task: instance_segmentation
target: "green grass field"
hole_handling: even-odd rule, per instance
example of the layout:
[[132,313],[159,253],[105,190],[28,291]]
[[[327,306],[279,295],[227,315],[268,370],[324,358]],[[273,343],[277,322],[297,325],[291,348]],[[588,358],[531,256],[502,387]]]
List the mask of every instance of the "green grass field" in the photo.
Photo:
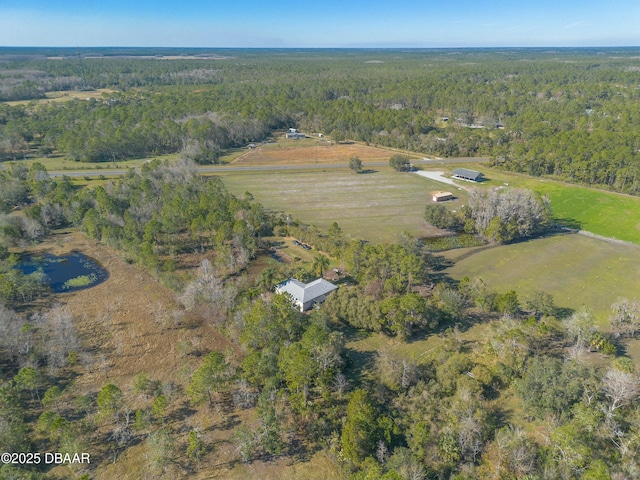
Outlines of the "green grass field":
[[[377,173],[356,176],[349,170],[332,170],[297,173],[288,172],[251,174],[228,174],[224,178],[232,193],[241,194],[248,190],[269,209],[286,211],[305,222],[326,228],[335,220],[350,235],[374,241],[393,241],[403,229],[419,236],[428,236],[432,233],[422,220],[424,206],[430,201],[429,192],[433,190],[452,190],[460,195],[460,200],[448,206],[455,209],[467,202],[467,195],[451,186],[412,175],[399,174],[383,168]],[[507,185],[531,189],[549,197],[555,218],[563,224],[607,237],[640,244],[640,198],[606,191],[482,167],[489,180],[477,186],[483,188]]]
[[614,244],[576,234],[568,234],[544,238],[477,251],[469,255],[474,250],[450,252],[446,255],[456,263],[446,271],[457,280],[466,276],[482,278],[490,288],[503,292],[513,289],[522,297],[536,288],[552,294],[558,307],[577,309],[583,304],[592,310],[599,324],[606,325],[610,307],[619,297],[638,298],[640,293],[640,248]]
[[[37,162],[43,164],[48,171],[59,171],[64,173],[65,171],[102,170],[122,169],[139,167],[147,161],[157,159],[161,161],[167,160],[172,161],[177,160],[178,154],[172,154],[170,155],[156,156],[152,157],[126,160],[119,160],[115,162],[99,162],[95,163],[83,162],[76,162],[64,156],[56,155],[49,157],[39,157],[29,158],[25,160],[17,160],[15,163],[26,165],[28,167]],[[8,161],[3,165],[10,165],[12,161]]]
[[357,174],[347,169],[328,169],[320,171],[241,173],[222,176],[224,182],[232,193],[242,196],[247,190],[269,210],[286,212],[306,223],[312,224],[326,230],[335,220],[347,235],[375,242],[395,242],[402,231],[407,231],[418,237],[433,235],[437,231],[423,220],[425,205],[431,201],[429,193],[434,190],[452,189],[460,199],[447,203],[450,208],[458,208],[467,202],[468,196],[465,192],[411,173],[399,173],[381,167],[376,173]]
[[483,168],[483,170],[491,180],[485,184],[489,186],[503,185],[507,183],[511,186],[516,186],[531,189],[549,197],[554,214],[557,219],[568,225],[573,225],[584,230],[608,237],[632,242],[640,245],[640,198],[601,190],[554,181]]

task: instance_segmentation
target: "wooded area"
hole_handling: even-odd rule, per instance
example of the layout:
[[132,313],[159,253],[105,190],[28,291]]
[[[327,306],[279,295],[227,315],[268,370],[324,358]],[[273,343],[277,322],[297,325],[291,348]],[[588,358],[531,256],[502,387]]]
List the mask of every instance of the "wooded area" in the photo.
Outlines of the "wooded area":
[[[167,60],[150,58],[86,57],[82,61],[87,83],[91,88],[111,88],[119,92],[94,99],[42,105],[0,106],[0,156],[6,160],[58,152],[79,161],[104,162],[133,157],[184,151],[199,163],[215,163],[222,149],[264,140],[273,129],[288,127],[329,135],[336,141],[353,140],[440,156],[491,156],[495,165],[533,175],[546,175],[637,195],[640,189],[638,170],[639,131],[638,52],[633,49],[542,49],[389,50],[273,51],[229,50],[224,59]],[[1,100],[41,99],[47,91],[83,88],[79,59],[74,54],[54,61],[41,58],[13,60],[0,58]]]
[[[269,214],[248,196],[241,200],[230,195],[219,180],[200,177],[193,163],[164,164],[157,162],[90,190],[73,188],[67,179],[51,180],[40,165],[3,173],[2,183],[21,193],[20,216],[14,210],[1,219],[4,245],[26,245],[42,238],[53,227],[74,225],[123,253],[124,258],[148,270],[175,291],[181,310],[155,311],[160,329],[189,329],[185,315],[201,315],[240,350],[236,355],[211,350],[202,356],[186,378],[167,383],[154,380],[152,371],[140,372],[129,387],[116,380],[98,387],[95,398],[77,397],[67,375],[95,367],[78,339],[72,314],[60,305],[27,314],[14,310],[51,295],[38,276],[21,276],[12,266],[18,259],[5,248],[0,276],[0,331],[2,448],[8,451],[45,450],[78,451],[79,445],[92,445],[108,457],[94,457],[97,463],[115,461],[140,440],[150,454],[143,468],[155,475],[177,475],[170,459],[186,461],[185,472],[199,470],[201,461],[217,449],[195,428],[185,437],[166,422],[170,411],[184,423],[188,418],[180,406],[198,410],[228,408],[252,412],[255,421],[237,426],[231,442],[243,463],[324,449],[350,478],[510,478],[529,475],[535,478],[623,478],[639,470],[640,424],[637,420],[640,385],[632,360],[620,355],[621,341],[640,333],[640,306],[625,298],[612,305],[611,334],[598,330],[588,309],[566,312],[555,307],[553,297],[545,291],[500,293],[489,290],[478,277],[455,283],[438,273],[441,261],[423,243],[407,235],[394,245],[347,241],[336,223],[327,234],[278,214]],[[246,269],[267,244],[264,235],[294,236],[341,261],[346,279],[321,309],[302,315],[286,296],[271,293],[276,282],[294,276],[305,282],[326,270],[329,258],[319,252],[312,265],[273,263],[251,279]],[[489,231],[496,222],[515,236],[537,234],[547,216],[545,203],[518,190],[475,199],[468,216]],[[363,364],[345,344],[356,328],[406,342],[436,338],[438,351],[422,359],[399,355],[384,347]],[[471,342],[463,341],[461,329],[477,322],[486,323],[487,333]],[[197,269],[185,270],[178,265],[191,255],[205,254]],[[20,478],[24,471],[10,465],[1,467],[2,474]],[[542,223],[500,219],[509,211]],[[592,356],[609,355],[607,368],[596,367]],[[506,411],[505,399],[515,395],[518,413]],[[529,427],[545,431],[545,441],[526,431]],[[35,465],[27,478],[45,478]],[[25,227],[12,230],[13,221]],[[186,343],[179,350],[193,351]]]
[[[216,162],[221,149],[268,137],[274,129],[295,126],[310,132],[438,154],[491,154],[504,168],[530,168],[537,163],[554,162],[552,170],[535,171],[637,193],[637,51],[630,49],[600,53],[588,50],[449,51],[227,52],[229,58],[179,60],[100,58],[83,60],[88,85],[121,89],[97,100],[73,100],[58,104],[0,105],[0,131],[5,158],[14,159],[0,176],[0,452],[91,452],[92,465],[0,465],[0,478],[108,478],[125,466],[151,478],[191,478],[196,475],[229,474],[241,465],[301,463],[323,450],[341,478],[393,480],[511,478],[586,480],[640,477],[640,378],[625,343],[640,336],[640,306],[637,299],[620,298],[612,306],[608,322],[598,323],[588,308],[559,308],[551,291],[492,291],[481,278],[450,279],[443,270],[447,260],[434,254],[427,243],[404,233],[395,245],[348,238],[335,221],[326,232],[281,212],[269,212],[249,194],[232,196],[220,178],[200,176],[196,162]],[[163,295],[133,319],[121,297],[101,299],[105,307],[75,315],[48,289],[41,271],[27,276],[14,267],[39,242],[64,243],[68,231],[103,244],[129,276],[129,294],[147,299],[151,290]],[[508,243],[543,234],[552,229],[552,204],[525,189],[471,190],[469,204],[454,214],[435,204],[424,208],[427,221],[478,236],[478,242]],[[80,186],[66,177],[52,178],[40,162],[27,168],[21,158],[45,153],[70,155],[82,162],[182,151],[180,160],[154,160],[117,178]],[[26,59],[0,62],[1,78],[11,80],[13,96],[38,97],[58,78],[69,88],[79,86],[77,56],[60,60]],[[304,283],[330,272],[339,287],[320,307],[302,314],[287,295],[274,293],[274,285],[293,276]],[[144,371],[111,374],[110,356],[135,364],[140,350],[127,350],[127,342],[150,346],[159,336],[175,339]],[[310,261],[280,259],[278,248],[293,238],[309,247]],[[600,153],[585,150],[578,138],[600,139]],[[625,153],[608,155],[607,139],[616,137]],[[564,140],[543,159],[538,141],[549,145]],[[394,160],[404,171],[406,156]],[[613,172],[615,161],[627,166]],[[162,362],[164,378],[155,374]]]

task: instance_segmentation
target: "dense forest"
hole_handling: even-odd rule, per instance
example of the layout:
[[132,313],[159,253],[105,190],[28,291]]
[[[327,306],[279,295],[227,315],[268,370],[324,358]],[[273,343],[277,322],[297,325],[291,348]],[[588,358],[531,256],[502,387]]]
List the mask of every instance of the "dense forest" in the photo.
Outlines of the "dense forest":
[[5,160],[59,152],[79,161],[114,161],[119,159],[184,151],[199,163],[216,163],[222,150],[265,139],[275,129],[293,126],[310,133],[322,132],[337,141],[352,140],[441,156],[490,156],[497,166],[534,175],[545,175],[633,194],[640,192],[638,118],[640,97],[638,51],[631,49],[520,49],[404,50],[223,50],[213,57],[212,52],[178,51],[173,55],[193,55],[189,58],[169,60],[156,57],[163,51],[129,52],[131,59],[118,49],[79,53],[63,49],[53,61],[42,55],[57,53],[5,49],[0,57],[0,100],[39,99],[48,91],[87,88],[104,88],[116,91],[94,100],[75,100],[61,104],[10,106],[0,103],[0,154]]

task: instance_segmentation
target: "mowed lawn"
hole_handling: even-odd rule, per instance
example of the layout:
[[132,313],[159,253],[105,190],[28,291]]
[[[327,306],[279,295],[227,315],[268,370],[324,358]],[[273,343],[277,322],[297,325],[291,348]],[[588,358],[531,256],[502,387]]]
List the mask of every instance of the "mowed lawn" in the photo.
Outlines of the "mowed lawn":
[[640,198],[556,181],[531,177],[484,168],[483,170],[492,181],[487,182],[487,186],[503,185],[507,183],[511,186],[516,186],[531,189],[549,197],[555,217],[566,225],[573,226],[604,236],[632,242],[640,245]]
[[467,203],[468,196],[463,190],[410,173],[398,173],[384,168],[372,173],[358,174],[346,169],[329,169],[321,171],[244,173],[224,175],[222,179],[232,193],[242,196],[247,190],[269,210],[286,212],[306,223],[314,225],[326,231],[335,220],[348,236],[368,240],[375,243],[397,241],[399,234],[405,230],[417,237],[432,236],[442,232],[424,222],[423,215],[426,204],[431,202],[430,192],[436,190],[450,190],[460,197],[447,205],[454,210]]
[[489,287],[502,293],[514,289],[522,298],[535,289],[540,289],[553,295],[556,305],[560,307],[576,309],[586,305],[595,314],[597,322],[604,326],[607,322],[611,305],[620,297],[640,299],[640,248],[614,244],[576,234],[565,234],[482,250],[466,255],[474,250],[448,252],[447,256],[456,262],[447,270],[448,274],[459,280],[466,276],[482,278]]

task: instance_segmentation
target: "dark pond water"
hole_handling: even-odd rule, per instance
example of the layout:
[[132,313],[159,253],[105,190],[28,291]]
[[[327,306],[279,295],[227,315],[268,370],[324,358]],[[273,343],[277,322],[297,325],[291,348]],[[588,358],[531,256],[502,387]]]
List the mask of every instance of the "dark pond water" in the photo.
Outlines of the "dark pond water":
[[16,266],[26,275],[42,270],[52,291],[56,293],[70,292],[92,287],[105,281],[108,277],[108,271],[100,266],[92,259],[81,253],[73,253],[63,256],[57,256],[49,254],[28,257]]

